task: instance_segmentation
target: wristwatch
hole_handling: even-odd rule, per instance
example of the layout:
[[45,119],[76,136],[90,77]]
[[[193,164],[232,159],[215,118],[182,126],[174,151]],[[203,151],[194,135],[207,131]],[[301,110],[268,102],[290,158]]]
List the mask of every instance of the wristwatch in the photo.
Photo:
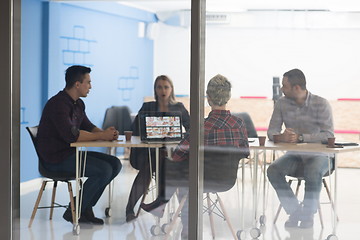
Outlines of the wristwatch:
[[304,141],[303,135],[301,134],[299,134],[298,137],[298,142],[301,143]]

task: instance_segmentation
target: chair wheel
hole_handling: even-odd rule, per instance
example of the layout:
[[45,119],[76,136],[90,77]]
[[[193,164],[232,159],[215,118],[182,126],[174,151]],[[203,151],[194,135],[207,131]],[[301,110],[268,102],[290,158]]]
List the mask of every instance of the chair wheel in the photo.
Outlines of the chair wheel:
[[260,225],[263,225],[261,226],[265,225],[266,221],[266,216],[265,215],[261,215],[259,219]]
[[111,217],[112,213],[111,208],[109,207],[105,209],[105,216],[107,217]]
[[154,236],[160,235],[162,231],[163,230],[159,227],[161,226],[156,225],[153,225],[150,230],[151,234]]
[[338,240],[338,237],[336,235],[332,234],[331,234],[325,239],[328,240]]
[[170,230],[170,224],[166,223],[162,225],[161,229],[163,233],[167,234]]
[[246,232],[243,230],[238,230],[236,236],[237,234],[237,239],[240,240],[244,240],[246,237]]
[[254,239],[258,238],[261,234],[261,233],[260,229],[256,228],[252,228],[250,231],[250,236]]

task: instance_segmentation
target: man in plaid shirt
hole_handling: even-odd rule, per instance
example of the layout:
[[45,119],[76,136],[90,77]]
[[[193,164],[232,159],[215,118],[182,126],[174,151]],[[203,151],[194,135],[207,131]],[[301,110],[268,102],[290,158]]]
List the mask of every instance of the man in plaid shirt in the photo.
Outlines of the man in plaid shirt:
[[[232,115],[229,110],[226,110],[224,105],[222,106],[224,109],[219,109],[221,108],[215,104],[215,110],[213,105],[212,110],[209,114],[204,123],[204,145],[214,145],[219,146],[230,145],[236,147],[241,148],[244,156],[249,156],[249,147],[247,138],[247,134],[244,121],[243,120]],[[173,161],[181,161],[188,160],[189,154],[190,135],[188,133],[185,137],[177,147],[172,156]]]
[[[226,105],[231,96],[231,84],[223,75],[217,75],[209,81],[207,88],[207,99],[212,110],[209,114],[204,123],[204,145],[208,146],[227,147],[232,146],[240,149],[241,155],[239,159],[249,156],[249,150],[248,139],[245,124],[243,120],[231,115],[229,110],[226,110]],[[172,161],[166,160],[166,196],[160,196],[153,202],[149,204],[142,203],[141,207],[146,211],[159,216],[162,216],[166,203],[173,193],[176,188],[179,187],[178,198],[182,199],[189,189],[183,186],[185,180],[185,185],[187,185],[190,137],[188,133],[176,148],[172,155]],[[181,235],[183,239],[188,239],[188,201],[185,201],[182,211],[181,216],[183,227]],[[176,187],[170,183],[175,182]]]

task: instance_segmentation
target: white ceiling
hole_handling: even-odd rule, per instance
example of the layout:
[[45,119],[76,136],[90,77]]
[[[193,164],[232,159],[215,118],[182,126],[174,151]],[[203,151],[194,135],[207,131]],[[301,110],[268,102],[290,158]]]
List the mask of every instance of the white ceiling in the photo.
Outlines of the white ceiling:
[[[206,0],[206,12],[234,12],[255,11],[272,10],[270,11],[285,10],[313,10],[341,12],[360,12],[360,0]],[[191,9],[191,0],[94,0],[97,1],[108,1],[117,2],[135,7],[156,13],[170,11],[187,10]],[[52,1],[75,1],[73,0],[49,0]],[[77,1],[93,1],[91,0],[74,0]]]
[[[206,10],[209,12],[241,12],[249,10],[318,10],[341,11],[360,11],[360,0],[206,0]],[[187,9],[191,9],[191,0],[118,0],[118,2],[136,7],[153,12],[174,11]]]

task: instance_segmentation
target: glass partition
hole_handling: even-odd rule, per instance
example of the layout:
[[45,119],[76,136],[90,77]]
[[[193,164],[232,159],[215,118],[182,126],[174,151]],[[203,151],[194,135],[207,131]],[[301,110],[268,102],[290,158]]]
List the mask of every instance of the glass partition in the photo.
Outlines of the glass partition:
[[[214,236],[220,239],[246,239],[250,238],[263,239],[293,239],[298,238],[311,239],[330,238],[344,234],[337,223],[337,209],[341,208],[341,196],[337,195],[338,204],[334,204],[337,192],[336,186],[340,180],[334,173],[334,155],[338,164],[345,166],[352,163],[345,159],[354,158],[355,152],[336,154],[326,144],[334,134],[342,150],[340,139],[351,143],[359,141],[357,130],[355,135],[344,129],[355,128],[344,125],[343,110],[355,103],[354,98],[350,97],[345,100],[342,96],[355,96],[354,92],[345,89],[350,85],[354,86],[355,81],[350,80],[343,84],[339,83],[339,79],[350,79],[346,76],[354,68],[344,60],[351,49],[335,53],[336,58],[328,58],[326,52],[338,43],[338,31],[342,32],[341,38],[353,39],[359,30],[346,27],[357,23],[342,18],[356,13],[348,10],[341,11],[336,7],[326,4],[317,6],[295,2],[290,6],[284,1],[272,2],[210,1],[206,2],[205,76],[205,90],[213,77],[220,74],[226,77],[231,83],[231,97],[226,106],[233,116],[241,118],[246,127],[250,156],[240,156],[237,171],[237,177],[232,187],[219,193],[225,208],[221,209],[220,218],[212,213],[213,218],[204,215],[203,224],[204,240]],[[308,111],[312,105],[310,100],[319,97],[322,101],[321,105],[323,109],[319,115],[311,115]],[[306,78],[300,80],[307,84],[294,83],[293,76],[300,76],[299,71],[292,69],[300,69]],[[304,103],[297,94],[292,95],[294,85],[302,89]],[[323,165],[309,169],[310,164],[304,164],[309,158]],[[204,108],[205,118],[211,116],[212,102]],[[294,150],[296,158],[301,158],[303,165],[291,159]],[[297,166],[294,174],[289,170],[293,163]],[[329,196],[324,185],[332,185]],[[206,163],[207,158],[205,153],[204,171],[206,184]],[[281,170],[278,163],[285,159],[289,161],[283,163]],[[281,134],[280,144],[276,142],[277,134]],[[317,176],[315,180],[308,174],[313,172]],[[260,141],[266,138],[264,146],[260,146]],[[347,40],[348,46],[353,46],[352,40]],[[293,140],[283,139],[291,134]],[[342,169],[338,168],[335,172],[341,174]],[[222,161],[232,158],[223,156]],[[290,182],[293,190],[288,191]],[[326,206],[317,203],[331,203]],[[220,170],[218,175],[225,175]],[[342,22],[341,26],[334,22]],[[284,206],[279,207],[280,201]],[[297,212],[292,207],[296,206]],[[299,184],[297,189],[295,182]],[[206,140],[206,129],[204,133]]]
[[[287,211],[280,210],[278,195],[269,180],[267,172],[271,163],[291,150],[306,152],[312,146],[308,137],[296,128],[296,143],[285,148],[273,142],[273,133],[267,134],[275,103],[284,96],[283,74],[293,68],[299,68],[305,72],[308,90],[328,100],[332,110],[336,142],[357,143],[359,132],[356,125],[358,101],[358,81],[352,81],[358,77],[356,54],[359,38],[358,12],[314,6],[278,3],[209,0],[157,1],[80,1],[36,1],[22,1],[21,26],[21,90],[20,117],[16,113],[11,116],[15,121],[20,120],[20,139],[14,138],[14,152],[20,145],[20,169],[13,163],[15,179],[20,170],[20,224],[13,227],[15,238],[26,239],[55,239],[59,236],[66,240],[77,234],[72,224],[62,218],[70,200],[67,185],[59,182],[55,199],[66,208],[55,209],[49,221],[49,209],[38,209],[31,227],[28,227],[35,203],[47,205],[51,202],[53,185],[49,184],[40,201],[36,201],[43,178],[38,173],[38,157],[25,127],[38,126],[45,103],[65,86],[64,72],[70,65],[83,65],[91,68],[92,86],[90,93],[84,100],[88,117],[96,126],[106,128],[105,115],[113,109],[126,109],[126,118],[114,122],[121,135],[116,144],[97,142],[88,149],[117,156],[122,165],[121,171],[93,207],[94,214],[105,221],[103,227],[81,220],[79,235],[88,238],[112,239],[121,236],[131,239],[246,239],[282,239],[289,238],[318,239],[339,236],[347,240],[356,233],[352,213],[359,208],[356,192],[350,191],[335,195],[337,184],[347,184],[343,179],[356,178],[357,171],[337,169],[328,177],[332,198],[323,211],[321,221],[317,221],[318,208],[311,228],[305,229],[297,226],[291,229],[283,225],[288,221]],[[318,143],[322,154],[332,156],[326,160],[336,167],[357,167],[357,146],[346,146],[342,148],[329,148]],[[320,194],[320,202],[329,201],[323,190]],[[132,131],[131,141],[126,141],[125,131]],[[343,224],[336,230],[337,213]],[[298,198],[302,202],[304,190],[300,187]],[[351,210],[337,211],[345,206],[354,206]],[[18,205],[17,199],[13,199],[15,213]],[[345,85],[338,79],[346,79]],[[264,146],[259,142],[265,138]],[[16,90],[11,97],[16,98]]]
[[[197,169],[201,137],[199,123],[204,121],[199,101],[203,101],[202,87],[203,77],[199,70],[203,62],[203,53],[199,53],[202,35],[192,39],[199,30],[201,19],[192,27],[191,10],[194,5],[200,13],[199,2],[183,1],[184,8],[174,7],[174,2],[157,4],[144,1],[106,1],[102,2],[82,1],[35,1],[24,3],[22,8],[24,40],[31,33],[33,39],[44,44],[38,45],[32,41],[24,41],[22,45],[23,59],[33,59],[22,64],[22,75],[33,79],[22,77],[21,89],[33,89],[34,94],[22,90],[21,154],[22,186],[27,186],[21,192],[21,208],[20,235],[38,239],[44,237],[50,240],[60,235],[65,239],[77,234],[91,237],[100,234],[103,238],[115,236],[117,231],[130,239],[150,239],[167,235],[174,240],[180,236],[191,239],[188,234],[198,235],[200,231],[196,228],[192,229],[189,225],[197,226],[198,216],[203,214],[199,208],[198,173],[188,169]],[[88,145],[81,142],[74,146],[88,158],[90,150],[117,156],[122,166],[120,173],[93,204],[92,209],[94,216],[104,221],[104,228],[92,228],[94,224],[79,211],[79,224],[71,225],[71,201],[66,184],[59,182],[56,195],[51,184],[46,184],[38,173],[38,157],[25,127],[38,126],[45,103],[65,87],[65,70],[73,65],[81,65],[91,68],[91,90],[82,98],[86,106],[87,117],[97,127],[106,129],[113,126],[119,131],[120,135],[116,143],[98,142]],[[48,206],[54,197],[65,209],[54,209],[49,222],[47,210],[36,206]],[[72,182],[73,192],[78,200],[90,181],[85,176],[83,188],[79,193],[80,181]],[[194,147],[185,149],[185,158],[181,154],[182,147],[177,146],[180,140],[191,134],[186,140]],[[75,211],[88,199],[75,202]],[[132,137],[126,141],[125,134],[132,130]],[[35,99],[36,104],[29,105],[30,99]],[[33,15],[40,16],[34,20]],[[179,205],[185,206],[181,211]],[[43,67],[38,69],[34,65]]]

